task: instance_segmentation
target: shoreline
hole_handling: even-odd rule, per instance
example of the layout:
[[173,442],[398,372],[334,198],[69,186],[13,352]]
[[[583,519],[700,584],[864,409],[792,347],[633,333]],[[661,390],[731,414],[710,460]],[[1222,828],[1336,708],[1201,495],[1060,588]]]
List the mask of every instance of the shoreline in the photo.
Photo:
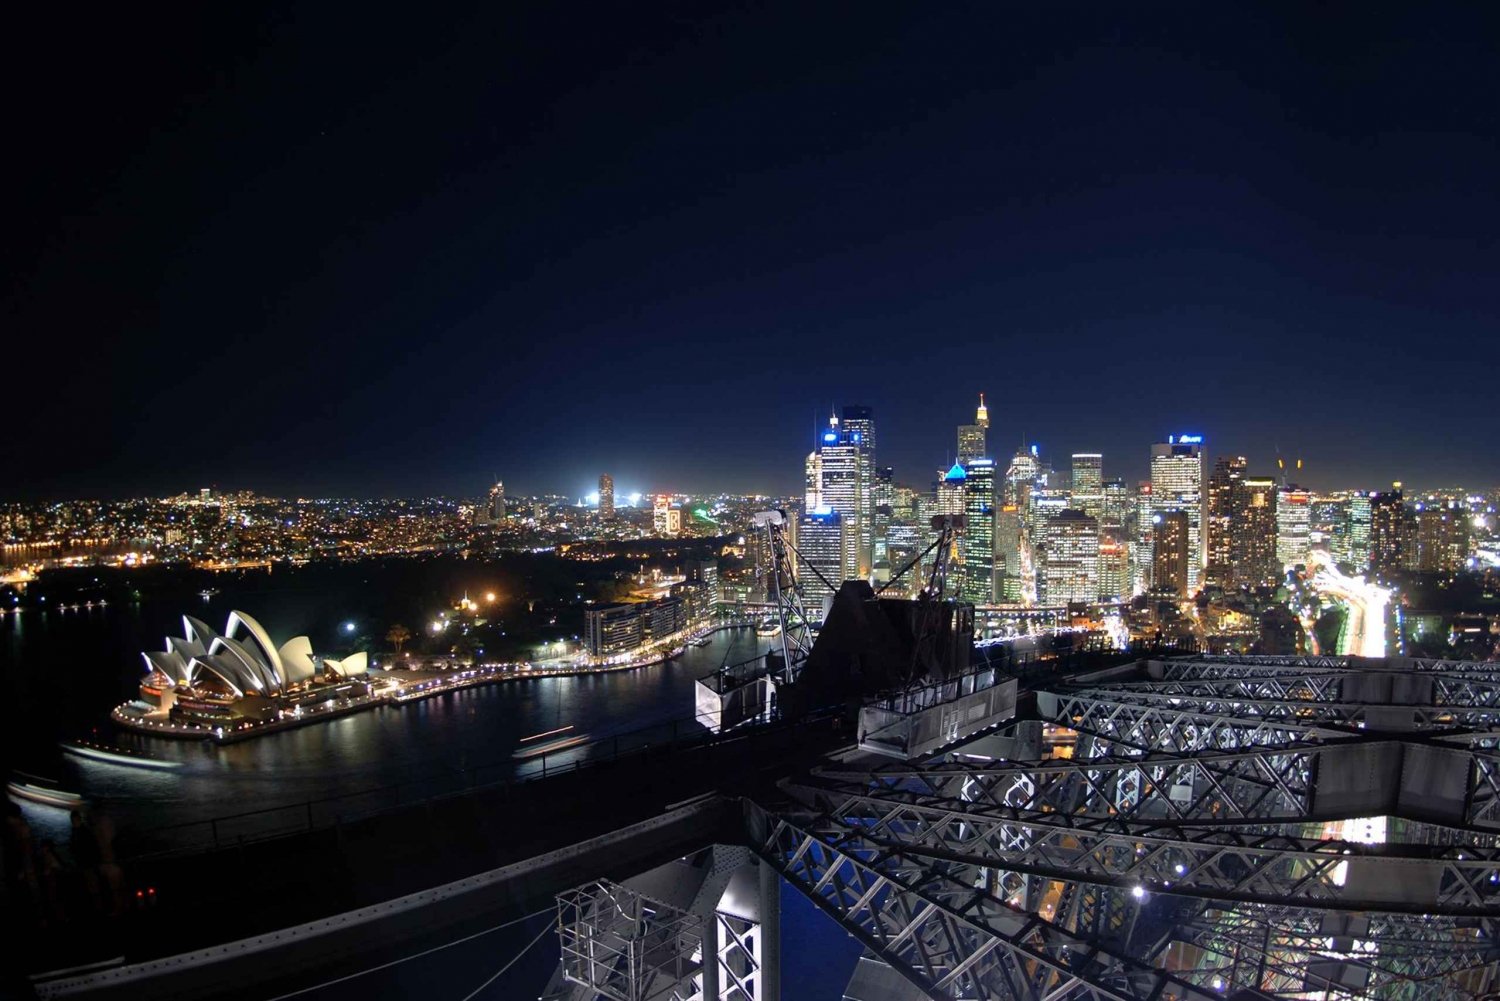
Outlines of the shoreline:
[[145,719],[123,712],[128,702],[111,710],[110,719],[116,726],[139,735],[175,740],[198,740],[223,745],[330,720],[387,705],[398,706],[447,693],[490,684],[555,677],[570,677],[638,670],[661,664],[684,653],[692,643],[724,631],[754,627],[749,623],[734,623],[715,626],[692,634],[670,650],[654,652],[647,659],[618,665],[584,666],[557,669],[523,670],[492,668],[474,668],[461,672],[446,672],[459,677],[438,677],[402,685],[399,689],[343,702],[335,707],[260,723],[247,723],[228,729]]

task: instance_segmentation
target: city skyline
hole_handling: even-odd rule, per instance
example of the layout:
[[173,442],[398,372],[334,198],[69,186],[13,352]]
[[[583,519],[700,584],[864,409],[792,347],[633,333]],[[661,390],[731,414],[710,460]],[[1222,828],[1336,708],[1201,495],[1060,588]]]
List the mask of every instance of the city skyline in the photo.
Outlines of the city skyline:
[[[1400,458],[1391,459],[1388,480],[1350,481],[1317,470],[1305,456],[1283,450],[1263,455],[1218,444],[1197,425],[1179,424],[1136,442],[1132,449],[1100,450],[1087,440],[1075,448],[1051,445],[1050,435],[1017,435],[1012,446],[1004,440],[1005,429],[990,423],[986,456],[1002,467],[1018,449],[1037,446],[1041,460],[1064,472],[1073,457],[1087,455],[1100,460],[1104,479],[1120,479],[1130,486],[1151,480],[1150,447],[1187,432],[1201,439],[1207,467],[1221,457],[1247,457],[1250,471],[1321,493],[1389,490],[1396,482],[1412,493],[1459,488],[1482,492],[1494,489],[1500,480],[1479,480],[1476,469],[1455,468],[1452,475],[1425,480],[1405,472]],[[631,507],[655,494],[799,497],[804,491],[803,472],[796,457],[818,447],[819,432],[805,432],[806,442],[788,444],[790,451],[766,482],[753,484],[749,473],[730,473],[731,484],[706,483],[692,476],[668,472],[661,482],[620,463],[578,473],[570,484],[565,477],[538,484],[539,477],[508,473],[502,478],[516,487],[505,491],[510,496],[561,496],[594,502],[600,475],[620,478],[616,502]],[[242,492],[284,497],[483,497],[492,491],[493,472],[461,476],[455,473],[432,481],[384,488],[319,491],[268,477],[268,483],[210,477],[200,482],[164,474],[156,487],[135,492],[122,488],[102,488],[92,494],[46,491],[36,484],[7,484],[0,488],[0,502],[35,502],[177,496],[208,487],[217,492]],[[932,488],[939,472],[957,460],[952,429],[975,409],[972,402],[952,415],[952,422],[932,427],[928,449],[900,444],[915,437],[891,426],[878,407],[870,407],[881,420],[880,465],[894,465],[894,481],[922,489]],[[899,449],[909,456],[905,463],[890,463],[891,453]],[[643,459],[635,468],[656,468],[656,463]]]
[[[489,9],[449,20],[370,14],[355,46],[336,12],[106,15],[67,60],[69,80],[19,109],[7,188],[21,193],[5,255],[9,433],[0,439],[7,495],[79,496],[155,492],[231,478],[268,491],[325,494],[464,493],[498,470],[521,488],[575,491],[607,468],[667,489],[793,490],[811,412],[855,400],[882,414],[886,460],[908,478],[944,458],[956,416],[986,391],[995,449],[1025,434],[1056,456],[1088,449],[1117,464],[1174,427],[1203,430],[1214,454],[1303,457],[1310,487],[1500,480],[1486,422],[1452,411],[1453,396],[1500,381],[1494,351],[1500,159],[1483,13],[1473,10],[1386,11],[1352,20],[1332,10],[1258,8],[1127,19],[1112,11],[885,9],[857,20],[824,13],[592,11],[587,33],[560,10]],[[60,13],[35,8],[18,32],[39,39],[8,66],[17,93],[56,75],[48,39],[72,36]],[[729,420],[732,447],[703,448],[706,435]],[[389,51],[414,55],[393,75]],[[1464,363],[1438,369],[1436,347]]]

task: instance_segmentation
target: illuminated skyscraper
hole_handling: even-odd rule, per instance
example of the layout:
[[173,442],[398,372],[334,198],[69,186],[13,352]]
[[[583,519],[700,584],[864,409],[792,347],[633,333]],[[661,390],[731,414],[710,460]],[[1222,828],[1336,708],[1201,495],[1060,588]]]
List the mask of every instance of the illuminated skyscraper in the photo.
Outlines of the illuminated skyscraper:
[[876,431],[872,408],[866,406],[845,404],[842,408],[843,430],[848,442],[856,447],[858,462],[859,500],[856,523],[853,529],[858,544],[856,571],[851,577],[869,578],[873,567],[874,547],[874,523],[876,460]]
[[498,524],[504,521],[506,514],[506,506],[503,482],[497,480],[490,490],[488,496],[487,511],[490,524]]
[[822,506],[821,496],[822,482],[822,463],[820,451],[815,450],[807,456],[805,463],[805,494],[804,503],[806,511],[814,511]]
[[1204,476],[1203,439],[1201,435],[1170,435],[1167,442],[1153,444],[1151,456],[1151,491],[1153,512],[1157,514],[1180,510],[1186,517],[1188,541],[1186,590],[1188,594],[1196,593],[1200,586],[1201,572],[1204,566],[1203,532],[1204,498],[1203,486]]
[[959,597],[976,604],[989,604],[995,601],[995,473],[993,460],[986,458],[974,458],[965,466],[964,495],[965,522],[961,544],[963,571]]
[[872,412],[868,407],[850,405],[843,407],[843,420],[836,414],[830,416],[828,427],[821,433],[817,449],[807,457],[805,465],[805,500],[808,511],[831,510],[839,512],[845,531],[852,540],[849,559],[840,575],[841,579],[869,578],[874,564],[875,452],[875,428]]
[[1191,553],[1191,524],[1188,512],[1181,509],[1172,509],[1153,514],[1153,550],[1152,573],[1154,589],[1170,589],[1180,596],[1188,594],[1191,586],[1189,582]]
[[872,580],[883,584],[897,567],[892,567],[889,557],[887,535],[893,517],[894,485],[892,467],[876,467],[874,474],[872,512],[873,516],[872,567]]
[[932,514],[963,514],[966,506],[966,487],[967,471],[963,465],[955,463],[946,473],[942,474],[937,484],[935,494],[935,508]]
[[817,511],[830,510],[839,513],[841,527],[852,539],[845,563],[837,576],[839,581],[860,578],[859,541],[859,524],[865,505],[864,459],[860,444],[855,442],[846,429],[840,429],[836,415],[830,418],[829,428],[823,432],[820,450],[821,483]]
[[844,578],[848,550],[853,548],[843,518],[837,510],[832,511],[806,513],[798,520],[796,544],[802,558],[810,567],[798,567],[798,578],[802,585],[805,609],[810,617],[821,622],[827,603]]
[[1345,559],[1359,571],[1365,570],[1370,564],[1371,520],[1371,500],[1369,495],[1361,492],[1350,495],[1345,508],[1344,546],[1346,551]]
[[614,483],[612,475],[606,473],[599,476],[598,487],[599,496],[598,507],[598,512],[601,519],[606,520],[612,520],[615,514],[614,497]]
[[672,534],[670,530],[670,522],[671,500],[669,496],[660,494],[654,496],[652,500],[653,508],[653,527],[657,536],[664,537]]
[[[1037,446],[1022,445],[1012,459],[1007,470],[1001,499],[1003,508],[1013,508],[1019,527],[1016,534],[1015,553],[1016,577],[1007,586],[1007,593],[1019,592],[1019,596],[1006,600],[1027,601],[1034,600],[1036,593],[1036,566],[1033,553],[1036,540],[1032,495],[1037,486],[1039,467]],[[1007,573],[1011,571],[1012,556],[1006,552]],[[1002,539],[1002,546],[1009,546],[1008,532]]]
[[997,504],[996,515],[996,573],[998,580],[998,599],[1003,602],[1022,602],[1026,588],[1023,583],[1024,568],[1021,554],[1022,530],[1019,512],[1012,503]]
[[1406,534],[1405,525],[1407,514],[1402,493],[1399,488],[1390,491],[1373,494],[1369,499],[1370,513],[1370,549],[1369,568],[1372,574],[1380,579],[1387,579],[1391,573],[1403,567],[1404,538]]
[[1070,480],[1070,505],[1073,509],[1082,511],[1097,520],[1103,516],[1104,503],[1102,469],[1102,455],[1095,453],[1073,453]]
[[1048,488],[1039,488],[1033,492],[1031,500],[1031,517],[1033,525],[1033,531],[1039,535],[1046,522],[1069,508],[1067,491]]
[[1154,511],[1152,505],[1150,481],[1137,482],[1132,522],[1128,527],[1132,530],[1127,535],[1129,550],[1133,594],[1142,594],[1152,586]]
[[967,464],[970,460],[987,456],[987,432],[989,425],[988,413],[985,404],[983,394],[980,394],[980,401],[976,413],[975,423],[967,425],[959,425],[957,431],[957,461],[962,464]]
[[1309,492],[1294,485],[1281,487],[1277,494],[1275,518],[1277,527],[1276,557],[1278,562],[1283,568],[1298,564],[1305,564],[1310,548],[1310,536],[1311,496]]
[[1130,597],[1128,546],[1121,529],[1101,529],[1100,534],[1098,558],[1099,596],[1100,600],[1115,601],[1122,600]]
[[1037,456],[1037,447],[1033,445],[1029,449],[1024,446],[1018,450],[1007,469],[1003,499],[1005,503],[1015,505],[1025,519],[1025,513],[1030,505],[1031,494],[1036,485],[1039,467]]
[[1104,500],[1100,523],[1102,529],[1122,529],[1126,527],[1133,505],[1131,493],[1125,481],[1119,478],[1113,478],[1103,481],[1101,488]]
[[1254,587],[1279,582],[1283,575],[1283,564],[1278,558],[1278,487],[1273,477],[1247,476],[1238,483],[1239,498],[1236,503],[1236,517],[1231,532],[1231,560],[1233,568],[1232,585]]
[[[1229,588],[1244,586],[1256,587],[1280,580],[1282,565],[1278,560],[1277,486],[1273,478],[1249,476],[1245,457],[1223,457],[1216,462],[1207,490],[1205,533],[1208,566],[1205,572],[1205,582]],[[1304,518],[1302,536],[1305,559],[1306,522]]]
[[1466,510],[1456,505],[1439,503],[1435,505],[1422,505],[1415,513],[1415,558],[1409,561],[1411,568],[1423,573],[1452,573],[1465,568],[1469,552],[1469,520]]
[[1217,460],[1208,482],[1204,531],[1205,536],[1206,564],[1205,582],[1227,587],[1234,584],[1234,535],[1244,497],[1239,485],[1246,474],[1248,463],[1244,457],[1223,456]]
[[1310,505],[1310,548],[1326,550],[1336,562],[1347,561],[1347,549],[1344,539],[1346,498],[1340,495],[1312,493]]
[[1040,563],[1037,583],[1039,604],[1058,605],[1073,602],[1096,602],[1100,593],[1099,570],[1099,532],[1097,520],[1078,510],[1064,509],[1048,519],[1041,528]]

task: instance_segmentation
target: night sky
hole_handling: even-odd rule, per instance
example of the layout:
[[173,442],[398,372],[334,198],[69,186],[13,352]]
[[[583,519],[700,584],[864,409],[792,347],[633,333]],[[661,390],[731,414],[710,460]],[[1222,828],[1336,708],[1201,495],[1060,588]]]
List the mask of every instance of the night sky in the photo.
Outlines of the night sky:
[[1243,453],[1263,472],[1281,455],[1305,457],[1310,487],[1500,483],[1494,392],[1500,381],[1500,35],[1493,5],[1118,5],[755,5],[714,15],[706,4],[349,5],[249,11],[236,4],[40,6],[7,23],[3,378],[7,433],[0,441],[0,497],[118,496],[218,486],[303,495],[477,493],[498,473],[513,492],[583,492],[606,470],[622,490],[798,490],[815,414],[846,401],[875,407],[883,460],[905,481],[926,485],[982,390],[991,402],[993,450],[1008,455],[1024,434],[1053,456],[1102,450],[1106,475],[1145,477],[1149,444],[1171,432],[1203,432],[1212,454]]

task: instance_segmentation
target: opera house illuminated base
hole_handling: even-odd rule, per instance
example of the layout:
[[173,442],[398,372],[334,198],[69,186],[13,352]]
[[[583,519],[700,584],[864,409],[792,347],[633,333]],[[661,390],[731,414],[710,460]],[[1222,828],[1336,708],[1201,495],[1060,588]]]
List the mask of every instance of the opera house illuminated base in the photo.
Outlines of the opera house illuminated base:
[[117,723],[139,731],[168,736],[225,739],[342,714],[376,704],[369,681],[366,655],[358,652],[340,660],[314,655],[308,637],[298,635],[277,648],[262,625],[242,611],[231,611],[222,635],[192,616],[183,616],[184,636],[166,638],[166,650],[143,652],[147,673],[140,685],[138,699],[118,707],[111,715]]

